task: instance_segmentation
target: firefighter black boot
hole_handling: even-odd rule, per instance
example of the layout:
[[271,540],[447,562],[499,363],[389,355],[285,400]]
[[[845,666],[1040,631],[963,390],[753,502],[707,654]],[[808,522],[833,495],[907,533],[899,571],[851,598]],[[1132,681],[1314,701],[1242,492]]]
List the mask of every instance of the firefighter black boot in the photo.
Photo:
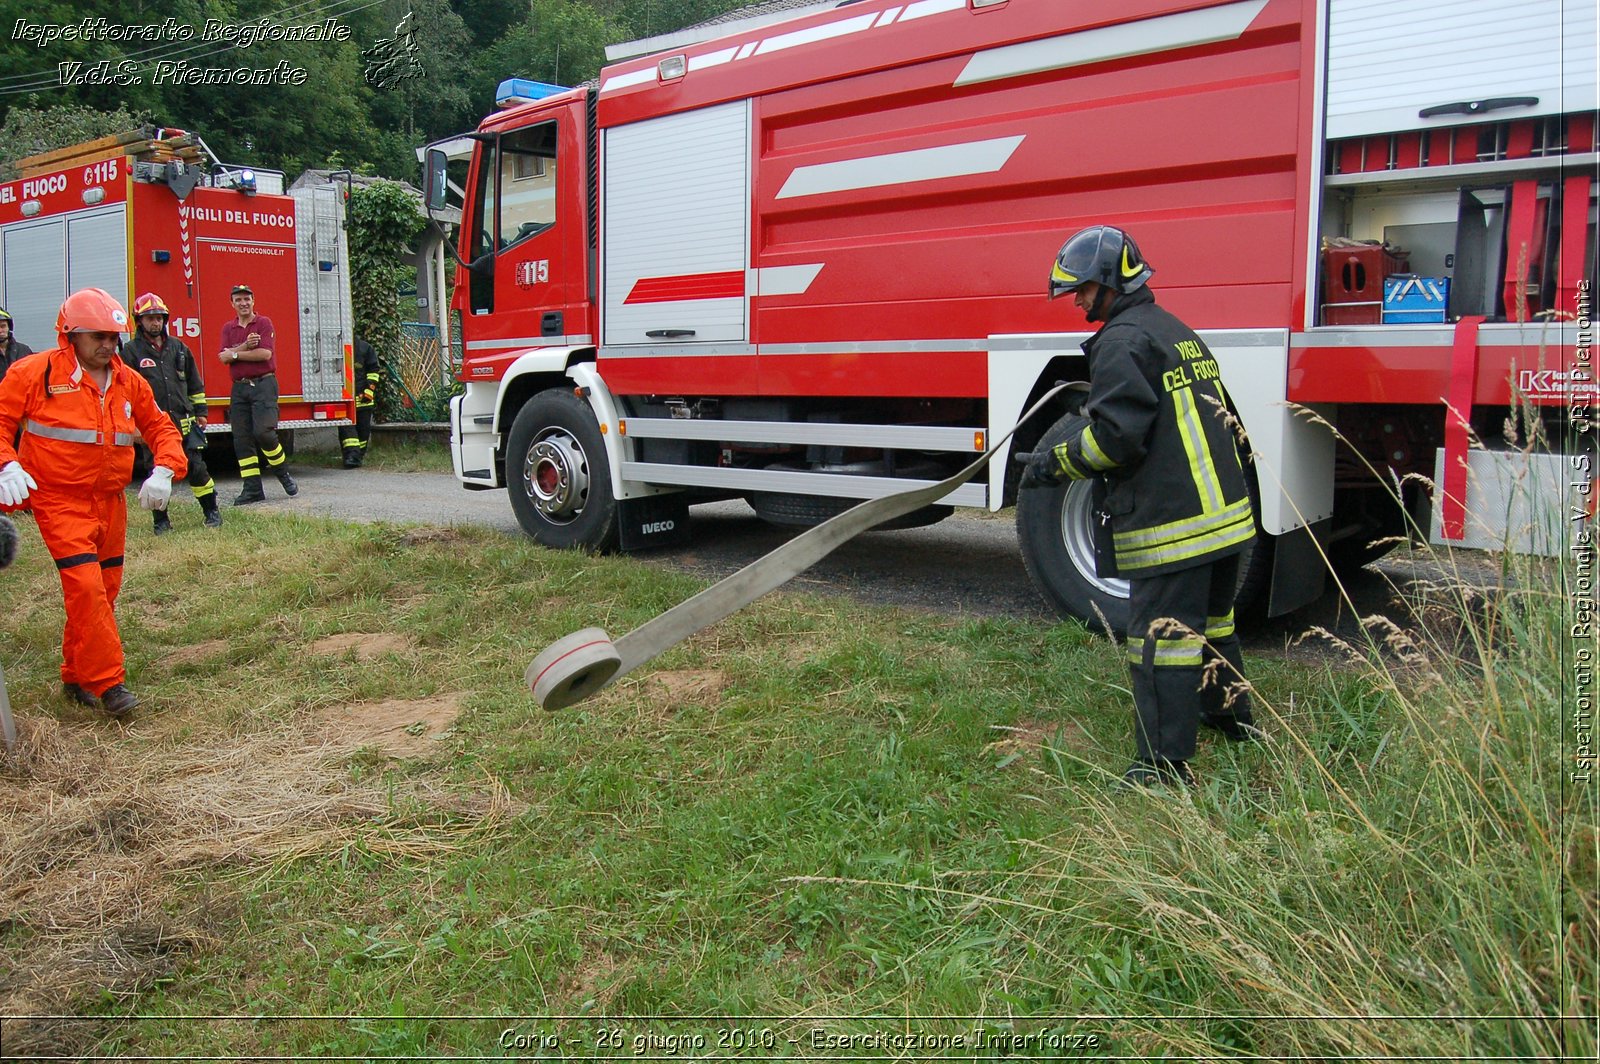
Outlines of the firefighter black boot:
[[266,497],[261,486],[259,475],[244,478],[243,490],[233,501],[233,506],[240,506],[255,503],[264,502]]
[[139,700],[125,685],[119,683],[106,690],[100,697],[101,704],[106,713],[114,718],[122,718],[138,706]]
[[171,531],[172,527],[170,522],[170,518],[167,512],[163,510],[152,510],[153,522],[153,531],[155,535],[159,536]]
[[286,495],[290,497],[295,497],[298,493],[298,486],[292,477],[285,468],[279,467],[273,471]]
[[98,700],[89,692],[79,684],[64,682],[62,688],[63,696],[82,705],[92,708],[98,706]]
[[219,528],[222,524],[222,520],[216,500],[216,495],[213,493],[200,497],[199,502],[204,514],[204,524],[211,528]]

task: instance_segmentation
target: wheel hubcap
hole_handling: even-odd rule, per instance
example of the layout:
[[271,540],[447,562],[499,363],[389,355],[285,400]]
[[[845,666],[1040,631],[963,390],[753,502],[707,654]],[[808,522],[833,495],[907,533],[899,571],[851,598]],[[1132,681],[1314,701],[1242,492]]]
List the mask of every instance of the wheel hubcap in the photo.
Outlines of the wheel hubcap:
[[1092,487],[1088,482],[1080,481],[1072,484],[1067,491],[1061,510],[1063,543],[1070,559],[1081,575],[1099,591],[1110,597],[1125,599],[1129,597],[1130,587],[1128,580],[1098,577],[1096,567],[1093,528],[1097,517],[1094,512]]
[[583,449],[574,438],[560,430],[549,430],[535,440],[526,457],[523,472],[524,489],[537,510],[547,519],[557,523],[569,522],[581,514],[590,490],[589,464]]

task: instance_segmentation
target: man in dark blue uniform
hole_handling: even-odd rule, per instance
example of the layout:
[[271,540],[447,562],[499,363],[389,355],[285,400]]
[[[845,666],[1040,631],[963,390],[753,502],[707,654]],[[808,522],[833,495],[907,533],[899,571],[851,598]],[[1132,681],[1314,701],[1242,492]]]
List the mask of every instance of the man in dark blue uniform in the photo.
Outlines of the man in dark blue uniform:
[[[169,308],[157,294],[147,293],[136,298],[133,311],[139,328],[119,353],[123,362],[138,371],[150,385],[158,406],[166,412],[180,432],[188,462],[188,482],[204,514],[205,526],[220,527],[222,522],[216,498],[214,482],[204,463],[204,424],[208,410],[204,386],[192,351],[179,339],[168,334]],[[158,536],[172,530],[166,509],[153,510],[154,531]]]
[[353,371],[357,410],[356,424],[344,430],[341,441],[343,466],[348,469],[358,468],[363,464],[370,437],[375,408],[375,395],[380,377],[379,361],[375,349],[360,336],[355,336],[353,343],[354,366]]
[[1240,557],[1255,537],[1255,519],[1232,416],[1216,360],[1196,333],[1158,305],[1146,282],[1153,272],[1127,233],[1098,224],[1073,235],[1064,245],[1050,274],[1049,298],[1071,293],[1090,321],[1104,324],[1082,347],[1088,357],[1090,388],[1083,415],[1034,454],[1021,486],[1055,485],[1065,479],[1104,478],[1116,568],[1132,586],[1127,651],[1135,703],[1136,758],[1123,777],[1129,785],[1148,786],[1167,782],[1194,783],[1190,761],[1202,723],[1236,740],[1255,736],[1233,613]]
[[32,349],[15,338],[13,318],[4,308],[0,306],[0,380],[3,380],[10,366],[24,357],[34,353]]

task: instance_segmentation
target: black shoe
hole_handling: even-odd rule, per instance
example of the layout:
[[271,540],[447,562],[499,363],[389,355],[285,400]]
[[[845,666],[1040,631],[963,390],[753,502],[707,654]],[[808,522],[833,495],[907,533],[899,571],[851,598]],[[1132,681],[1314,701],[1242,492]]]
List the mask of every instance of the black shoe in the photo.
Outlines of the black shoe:
[[93,708],[98,707],[99,701],[83,687],[75,683],[67,683],[63,682],[62,691],[63,696],[82,705]]
[[107,713],[114,718],[122,718],[138,706],[139,700],[125,685],[119,683],[108,689],[101,695],[100,700],[102,706]]
[[240,493],[233,501],[232,505],[240,506],[267,501],[258,477],[252,477]]
[[154,516],[153,525],[153,531],[155,535],[162,535],[172,530],[170,519],[166,512],[158,510],[153,512]]
[[1185,787],[1195,787],[1198,783],[1196,776],[1186,761],[1176,761],[1162,760],[1153,762],[1141,759],[1135,761],[1125,772],[1121,782],[1125,788],[1150,788],[1172,784],[1178,784]]
[[1202,715],[1199,722],[1203,727],[1219,732],[1228,742],[1258,742],[1264,738],[1264,733],[1248,720],[1241,720],[1231,715],[1215,717]]
[[358,450],[354,448],[346,448],[343,452],[343,467],[346,469],[352,469],[359,468],[361,463]]
[[205,526],[212,528],[220,528],[222,524],[222,518],[214,496],[207,496],[201,504],[203,510]]
[[275,474],[286,495],[290,497],[295,497],[299,490],[297,484],[289,473],[283,470],[276,470]]

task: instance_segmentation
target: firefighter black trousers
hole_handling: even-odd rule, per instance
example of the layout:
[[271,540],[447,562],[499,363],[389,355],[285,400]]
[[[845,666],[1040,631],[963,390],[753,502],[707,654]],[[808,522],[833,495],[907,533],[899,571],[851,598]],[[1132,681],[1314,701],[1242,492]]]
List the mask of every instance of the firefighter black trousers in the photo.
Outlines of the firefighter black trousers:
[[1250,696],[1244,687],[1240,645],[1235,630],[1233,608],[1240,558],[1236,554],[1181,571],[1131,581],[1131,613],[1127,650],[1135,707],[1136,756],[1147,761],[1187,761],[1194,755],[1200,718],[1251,724]]
[[229,417],[235,453],[239,460],[241,477],[260,476],[258,450],[271,469],[281,466],[285,458],[277,433],[279,386],[274,373],[262,376],[236,380],[231,389]]

